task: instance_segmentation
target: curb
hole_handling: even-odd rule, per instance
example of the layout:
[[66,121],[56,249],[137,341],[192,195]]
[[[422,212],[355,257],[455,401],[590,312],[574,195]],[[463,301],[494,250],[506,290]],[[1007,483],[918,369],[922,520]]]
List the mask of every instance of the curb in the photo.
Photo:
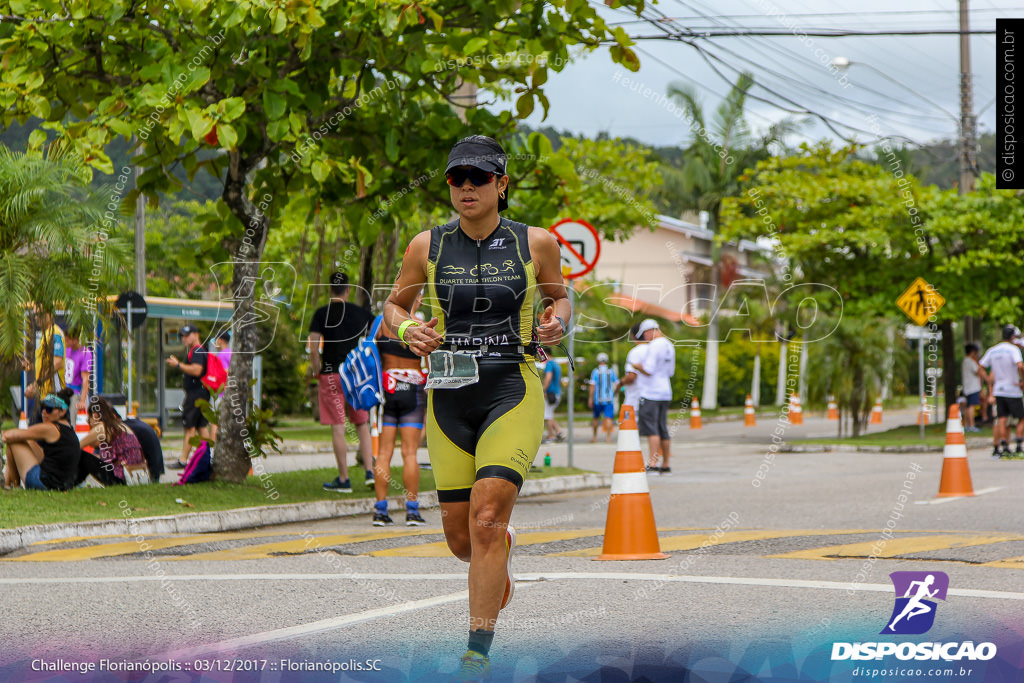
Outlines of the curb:
[[[931,446],[922,444],[898,446],[856,446],[845,444],[784,444],[778,452],[807,453],[836,452],[892,453],[942,453],[944,449],[943,445]],[[972,439],[967,442],[968,448],[982,449],[990,445],[988,441],[981,439]]]
[[[113,535],[135,535],[144,536],[181,533],[195,534],[224,531],[367,514],[373,511],[373,498],[338,501],[322,501],[244,508],[229,510],[138,518],[128,515],[122,519],[85,522],[36,525],[0,530],[0,556],[34,543],[76,537],[86,538]],[[526,497],[589,489],[608,488],[611,484],[611,474],[587,473],[526,481],[519,497]],[[420,506],[426,508],[438,507],[436,490],[420,494]],[[404,497],[390,498],[389,510],[404,510]]]

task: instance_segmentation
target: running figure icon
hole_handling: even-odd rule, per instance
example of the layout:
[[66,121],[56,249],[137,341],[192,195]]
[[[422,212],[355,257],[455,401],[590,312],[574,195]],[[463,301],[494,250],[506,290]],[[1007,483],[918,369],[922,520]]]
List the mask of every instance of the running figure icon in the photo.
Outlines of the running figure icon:
[[[935,583],[935,576],[929,573],[924,580],[911,582],[903,597],[909,599],[904,608],[896,618],[889,624],[888,629],[895,632],[895,625],[906,616],[907,622],[913,617],[933,611],[933,607],[923,602],[924,598],[934,597],[940,589],[928,590]],[[916,592],[912,597],[911,594],[917,586]]]

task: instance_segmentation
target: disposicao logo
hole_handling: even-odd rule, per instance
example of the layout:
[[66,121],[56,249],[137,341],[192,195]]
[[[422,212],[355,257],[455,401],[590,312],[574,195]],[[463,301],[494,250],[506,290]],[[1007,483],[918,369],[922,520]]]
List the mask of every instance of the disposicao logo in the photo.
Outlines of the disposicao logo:
[[[932,629],[937,609],[937,600],[945,601],[949,585],[948,575],[938,571],[899,571],[890,574],[895,590],[895,605],[885,627],[880,633],[884,635],[921,635]],[[975,643],[971,641],[938,643],[934,642],[875,642],[833,643],[831,660],[880,660],[888,656],[895,656],[898,660],[937,661],[980,660],[985,661],[994,658],[997,653],[996,645],[990,642]]]
[[948,575],[938,571],[921,572],[913,571],[899,571],[889,574],[895,589],[895,605],[886,627],[879,633],[883,634],[917,635],[926,633],[933,625],[936,614],[937,603],[933,600],[945,601],[949,585]]

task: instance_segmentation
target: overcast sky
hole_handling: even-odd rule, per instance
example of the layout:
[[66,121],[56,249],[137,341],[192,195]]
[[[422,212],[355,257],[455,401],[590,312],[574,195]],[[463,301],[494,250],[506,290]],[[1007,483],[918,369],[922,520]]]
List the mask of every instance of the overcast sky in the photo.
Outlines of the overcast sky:
[[[816,29],[864,30],[955,30],[959,19],[955,0],[909,0],[897,3],[887,0],[801,2],[797,0],[663,0],[650,8],[678,21],[676,26],[695,31],[721,29],[761,29],[787,32],[781,37],[710,37],[700,43],[722,60],[714,64],[734,83],[737,69],[751,71],[757,83],[751,94],[793,109],[809,109],[862,132],[836,125],[840,132],[863,142],[878,134],[902,136],[919,143],[955,136],[959,104],[959,60],[957,35],[905,36],[799,37],[788,32]],[[635,75],[612,63],[606,47],[578,60],[550,78],[546,89],[551,105],[546,121],[536,112],[527,122],[534,126],[546,125],[592,137],[603,131],[615,137],[632,137],[653,145],[682,145],[689,137],[685,121],[653,95],[646,97],[623,86],[626,77],[660,95],[674,82],[695,86],[708,112],[715,108],[730,85],[711,69],[694,47],[677,41],[637,41],[642,68]],[[995,36],[978,35],[971,38],[974,109],[979,115],[979,134],[994,130]],[[1008,0],[971,0],[971,30],[994,30],[996,17],[1024,16],[1024,8],[1011,9]],[[749,122],[756,130],[791,114],[769,103],[748,100]],[[838,138],[824,124],[814,120],[803,129],[803,139]],[[609,23],[636,21],[636,17],[623,11],[612,10],[592,0]],[[658,35],[658,29],[647,22],[623,24],[629,36]],[[853,62],[843,73],[830,73],[826,65],[837,56]]]

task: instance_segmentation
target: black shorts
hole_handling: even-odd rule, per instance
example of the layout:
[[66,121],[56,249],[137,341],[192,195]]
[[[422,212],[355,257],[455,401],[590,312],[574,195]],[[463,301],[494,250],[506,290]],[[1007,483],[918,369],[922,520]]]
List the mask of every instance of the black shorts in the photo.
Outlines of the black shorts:
[[195,404],[198,399],[210,400],[210,394],[208,390],[204,388],[186,393],[181,407],[182,413],[182,421],[185,429],[206,427],[209,424],[207,419],[202,413],[201,409]]
[[1024,418],[1024,398],[1018,397],[1007,397],[995,395],[996,403],[996,414],[998,418],[1012,417],[1018,420]]
[[539,449],[544,425],[544,400],[541,382],[534,364],[530,361],[510,364],[480,363],[478,383],[455,389],[434,388],[428,391],[426,426],[428,449],[439,501],[443,503],[468,502],[474,481],[486,478],[502,478],[521,488]]
[[382,426],[403,428],[412,427],[419,429],[424,429],[424,418],[426,411],[426,393],[424,384],[412,384],[408,382],[397,381],[393,393],[385,390],[382,414]]
[[667,425],[668,414],[671,401],[667,400],[653,400],[641,398],[637,413],[639,436],[658,436],[663,439],[669,439],[670,437]]

